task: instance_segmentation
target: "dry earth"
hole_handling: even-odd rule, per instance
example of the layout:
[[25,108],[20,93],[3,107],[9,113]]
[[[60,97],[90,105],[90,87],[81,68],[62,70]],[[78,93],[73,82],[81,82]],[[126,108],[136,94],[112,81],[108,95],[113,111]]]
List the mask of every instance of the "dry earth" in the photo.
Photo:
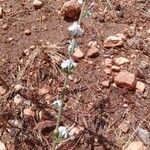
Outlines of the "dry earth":
[[[79,50],[75,59],[79,63],[75,71],[70,77],[68,85],[67,94],[65,98],[65,105],[61,124],[65,126],[70,126],[74,125],[83,129],[81,133],[76,136],[76,139],[63,142],[59,149],[64,150],[121,150],[124,145],[128,145],[131,141],[140,140],[135,131],[138,127],[150,132],[150,48],[150,0],[90,0],[86,2],[85,10],[90,10],[91,16],[82,18],[81,25],[84,30],[84,35],[77,39]],[[0,9],[0,107],[0,125],[1,136],[0,141],[4,143],[8,150],[28,150],[32,149],[41,150],[46,150],[51,149],[52,139],[52,134],[55,127],[56,119],[56,112],[51,105],[56,97],[60,96],[64,78],[60,68],[60,63],[66,57],[66,50],[68,46],[69,35],[67,29],[72,23],[64,21],[60,14],[64,1],[60,0],[43,0],[43,4],[40,9],[35,9],[31,0],[0,0],[0,6],[2,13]],[[115,36],[119,33],[119,43],[114,42],[115,46],[111,45],[110,41],[104,41],[110,36]],[[144,143],[148,150],[149,144]],[[94,47],[89,45],[94,42]],[[93,51],[97,54],[92,55]],[[120,75],[119,72],[126,74]],[[116,77],[119,73],[120,77]]]

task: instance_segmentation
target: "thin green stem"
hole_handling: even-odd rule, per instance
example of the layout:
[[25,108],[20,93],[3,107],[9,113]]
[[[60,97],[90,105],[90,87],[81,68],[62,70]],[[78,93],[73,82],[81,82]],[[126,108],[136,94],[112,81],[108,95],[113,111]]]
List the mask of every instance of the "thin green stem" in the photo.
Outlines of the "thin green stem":
[[59,127],[62,115],[64,100],[65,95],[66,91],[66,88],[68,80],[68,75],[69,75],[68,73],[65,77],[64,85],[63,86],[61,98],[62,104],[60,108],[59,108],[57,120],[55,129],[54,134],[55,137],[56,135],[56,139],[53,139],[53,143],[52,150],[55,150],[56,149],[57,141],[59,133],[58,129]]
[[79,25],[81,22],[82,17],[85,5],[86,1],[87,0],[84,0],[81,10],[80,16],[78,22]]

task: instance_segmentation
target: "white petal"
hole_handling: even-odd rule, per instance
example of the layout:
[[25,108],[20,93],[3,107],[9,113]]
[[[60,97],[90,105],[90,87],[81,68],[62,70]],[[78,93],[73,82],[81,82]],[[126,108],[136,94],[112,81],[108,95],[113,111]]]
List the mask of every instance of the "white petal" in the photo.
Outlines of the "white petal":
[[83,31],[78,23],[79,22],[75,22],[69,27],[68,28],[68,29],[71,33],[72,34],[75,36],[76,35],[82,35],[84,31]]
[[83,0],[78,0],[78,3],[83,4]]
[[59,133],[59,137],[63,138],[67,138],[68,132],[67,128],[63,126],[60,126],[58,129]]
[[61,107],[62,103],[62,101],[61,100],[57,100],[55,101],[51,104],[55,107]]

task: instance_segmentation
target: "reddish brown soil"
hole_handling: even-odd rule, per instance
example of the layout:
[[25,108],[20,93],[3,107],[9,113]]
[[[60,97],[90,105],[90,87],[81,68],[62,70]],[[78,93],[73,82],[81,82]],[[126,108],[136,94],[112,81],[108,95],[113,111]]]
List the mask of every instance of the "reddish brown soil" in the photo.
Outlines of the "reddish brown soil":
[[[99,56],[92,59],[86,58],[78,61],[78,66],[73,75],[77,82],[69,81],[69,88],[67,92],[65,108],[61,125],[71,125],[75,123],[85,128],[84,132],[76,140],[67,142],[61,146],[60,150],[120,150],[140,123],[143,121],[141,127],[150,131],[150,117],[145,118],[150,112],[150,60],[147,68],[139,68],[142,72],[140,75],[138,70],[140,63],[150,57],[150,33],[147,32],[150,26],[150,1],[146,0],[142,2],[138,0],[111,0],[111,6],[105,1],[99,1],[95,0],[95,4],[91,11],[93,15],[82,19],[82,27],[85,32],[83,36],[77,39],[79,45],[82,51],[86,53],[88,49],[88,42],[93,41],[97,41],[99,46]],[[4,79],[5,83],[8,88],[8,93],[1,97],[0,114],[0,118],[6,122],[11,119],[20,119],[24,127],[13,136],[5,130],[0,140],[7,145],[8,149],[20,150],[35,149],[37,150],[50,149],[52,142],[52,133],[56,123],[55,112],[51,106],[52,101],[61,93],[60,90],[63,84],[64,79],[60,70],[60,61],[55,61],[58,52],[62,58],[66,57],[65,52],[67,48],[67,42],[69,39],[69,35],[67,31],[67,27],[72,24],[63,20],[59,14],[64,1],[56,0],[45,0],[41,9],[35,11],[31,0],[21,0],[17,1],[13,0],[1,0],[0,4],[3,8],[5,13],[0,21],[0,77]],[[136,74],[138,79],[146,84],[145,94],[114,87],[111,84],[109,88],[103,88],[101,82],[107,79],[113,80],[114,74],[108,76],[104,71],[105,67],[103,63],[106,57],[123,56],[130,60],[130,64],[123,66],[123,68]],[[28,106],[22,105],[15,106],[13,99],[17,93],[27,100],[31,102],[32,110],[36,112],[42,111],[43,113],[41,120],[36,114],[34,117],[22,117],[22,110]],[[127,35],[127,39],[123,46],[124,47],[107,49],[103,48],[103,41],[107,36],[121,33]],[[30,63],[19,81],[19,76],[27,63],[28,60],[34,50],[29,50],[29,55],[25,55],[24,51],[34,44],[36,48],[42,49],[32,63]],[[129,132],[120,134],[117,126],[124,120],[130,121],[130,128]],[[45,120],[51,121],[48,127],[43,127],[37,130],[42,130],[40,135],[34,128],[38,123]],[[48,42],[61,47],[61,49],[45,49],[50,52],[47,52],[41,48]],[[43,87],[50,90],[48,94],[49,97],[48,104],[45,95],[40,95],[37,91]],[[24,88],[17,92],[12,89],[17,84],[22,84]],[[24,32],[27,28],[31,31],[31,35],[25,35]],[[91,0],[86,3],[86,10],[90,6],[93,1]],[[2,28],[4,24],[8,25],[7,29]],[[107,13],[103,13],[107,8]],[[137,57],[132,58],[133,54]],[[93,63],[89,64],[90,59]],[[125,103],[129,106],[124,107]],[[12,36],[12,40],[8,39]]]

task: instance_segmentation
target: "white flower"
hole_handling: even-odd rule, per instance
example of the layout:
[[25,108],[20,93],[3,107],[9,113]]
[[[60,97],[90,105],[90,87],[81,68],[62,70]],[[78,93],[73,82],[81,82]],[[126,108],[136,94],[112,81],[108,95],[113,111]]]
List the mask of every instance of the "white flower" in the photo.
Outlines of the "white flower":
[[68,30],[71,31],[69,32],[75,36],[77,35],[78,36],[82,35],[84,32],[81,28],[79,23],[78,25],[78,22],[74,22],[69,28],[68,26]]
[[83,0],[78,0],[79,5],[80,4],[83,4]]
[[62,104],[62,101],[58,99],[56,100],[51,104],[56,108],[60,108]]
[[68,52],[69,54],[73,54],[74,52],[75,46],[76,48],[76,43],[74,39],[72,39],[72,40],[68,42],[70,43],[68,47]]
[[59,133],[59,137],[61,138],[65,138],[63,139],[67,138],[68,134],[68,131],[66,127],[62,126],[61,125],[58,129]]
[[61,65],[61,67],[66,73],[70,73],[72,70],[73,69],[77,66],[77,62],[76,64],[72,59],[66,59],[68,60],[64,60]]

